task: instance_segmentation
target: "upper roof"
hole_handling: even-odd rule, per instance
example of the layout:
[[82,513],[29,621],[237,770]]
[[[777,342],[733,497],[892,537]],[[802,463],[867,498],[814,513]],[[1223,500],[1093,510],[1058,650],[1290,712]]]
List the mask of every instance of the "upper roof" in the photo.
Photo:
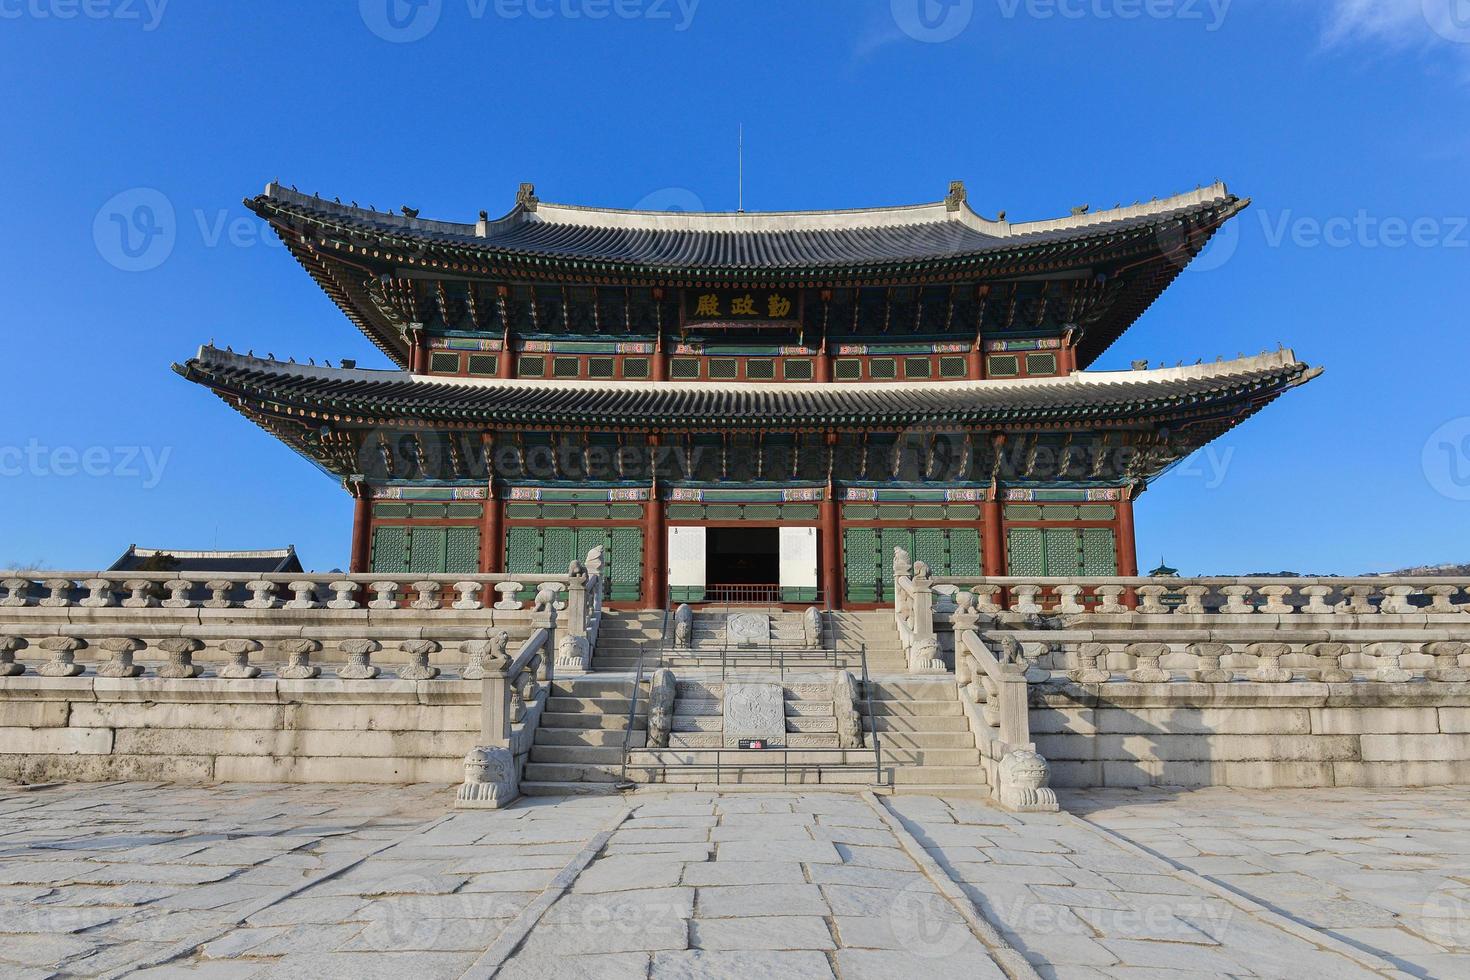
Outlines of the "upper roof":
[[132,546],[109,567],[108,571],[154,571],[256,573],[265,574],[302,572],[303,568],[293,546],[280,549],[235,551],[150,549]]
[[1160,200],[1055,219],[1017,223],[988,219],[971,210],[962,184],[954,184],[946,200],[920,205],[848,210],[762,213],[633,211],[548,203],[538,200],[531,185],[523,185],[515,207],[501,218],[470,223],[429,220],[328,201],[272,183],[247,205],[266,218],[296,218],[337,227],[341,231],[436,245],[491,261],[529,260],[609,266],[655,274],[760,274],[852,270],[962,261],[1157,227],[1173,219],[1202,216],[1222,222],[1248,204],[1230,193],[1222,183]]

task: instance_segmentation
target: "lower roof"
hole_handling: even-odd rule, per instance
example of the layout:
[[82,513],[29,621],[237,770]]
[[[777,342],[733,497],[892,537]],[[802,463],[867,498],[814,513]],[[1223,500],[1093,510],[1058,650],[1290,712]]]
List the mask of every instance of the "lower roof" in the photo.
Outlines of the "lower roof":
[[248,415],[293,418],[321,423],[376,424],[392,421],[517,429],[554,427],[653,428],[682,431],[698,428],[867,427],[932,424],[986,426],[1057,424],[1104,426],[1154,418],[1187,418],[1209,413],[1246,417],[1285,391],[1321,374],[1286,350],[1240,359],[1153,370],[1077,373],[1063,378],[871,384],[780,384],[469,379],[412,375],[408,372],[326,368],[262,359],[206,346],[174,371],[215,391]]

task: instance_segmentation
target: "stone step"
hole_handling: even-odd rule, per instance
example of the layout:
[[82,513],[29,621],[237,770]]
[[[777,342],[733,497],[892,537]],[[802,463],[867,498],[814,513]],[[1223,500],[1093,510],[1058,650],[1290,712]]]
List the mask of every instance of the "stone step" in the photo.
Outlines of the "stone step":
[[[890,699],[875,699],[872,703],[872,714],[880,716],[905,716],[909,717],[963,715],[963,710],[958,701],[937,701]],[[868,714],[868,703],[861,699],[856,703],[860,714]]]
[[797,717],[830,717],[834,715],[834,705],[832,701],[803,701],[787,700],[785,704],[785,713],[788,718]]
[[518,784],[522,794],[533,797],[610,795],[618,792],[615,783],[595,783],[544,781],[531,781],[523,780]]
[[534,763],[609,764],[620,764],[622,757],[622,745],[601,747],[583,746],[565,746],[536,744],[531,748],[530,761]]
[[[619,714],[626,717],[632,702],[630,698],[593,698],[562,696],[553,696],[547,699],[546,712],[558,714],[571,713]],[[640,711],[646,710],[646,700],[640,697],[638,703]]]
[[906,716],[891,716],[879,715],[873,718],[863,714],[862,719],[865,730],[891,731],[911,733],[926,732],[966,732],[970,731],[968,719],[962,715]]
[[973,766],[921,766],[911,767],[897,766],[892,769],[893,781],[898,784],[911,783],[942,783],[956,785],[985,783],[984,769],[978,763]]
[[720,732],[723,728],[723,719],[721,715],[705,716],[698,716],[682,715],[675,713],[670,730],[676,732]]
[[[534,745],[540,746],[592,746],[599,747],[614,746],[621,747],[625,734],[625,730],[613,729],[583,729],[561,728],[555,729],[542,726],[537,731]],[[646,731],[639,729],[632,734],[632,744],[641,747],[646,742]]]
[[534,782],[591,783],[611,783],[619,781],[622,777],[620,765],[607,764],[553,763],[527,762],[524,771],[524,779]]
[[[921,767],[928,766],[959,767],[977,767],[981,765],[981,758],[978,749],[953,748],[949,749],[894,747],[886,738],[882,743],[882,757],[885,763],[890,763]],[[866,750],[871,754],[871,748]]]
[[924,680],[890,680],[870,682],[871,692],[875,700],[945,700],[958,701],[958,685],[952,676],[946,679]]
[[[563,729],[586,729],[625,730],[627,726],[626,714],[620,716],[615,714],[608,715],[552,712],[547,712],[542,714],[541,724],[542,728]],[[633,727],[639,730],[646,728],[646,715],[640,713],[634,720]]]
[[826,717],[786,716],[786,732],[817,733],[837,732],[837,719],[830,714]]
[[681,699],[676,701],[675,710],[675,716],[722,716],[722,706],[720,701],[707,699]]
[[630,698],[633,687],[633,679],[603,678],[592,675],[583,675],[573,678],[559,677],[553,682],[551,695],[555,697],[594,698]]
[[[968,731],[958,732],[931,732],[917,733],[880,730],[878,734],[885,750],[891,747],[901,749],[960,749],[975,750],[974,735]],[[871,733],[871,728],[865,730]]]

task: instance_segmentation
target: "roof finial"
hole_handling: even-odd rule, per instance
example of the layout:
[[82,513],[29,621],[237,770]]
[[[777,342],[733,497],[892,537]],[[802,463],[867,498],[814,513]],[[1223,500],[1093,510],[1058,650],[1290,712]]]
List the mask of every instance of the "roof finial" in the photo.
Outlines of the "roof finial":
[[958,211],[962,205],[967,202],[967,190],[963,181],[955,180],[950,182],[947,196],[945,200],[946,209],[951,212]]
[[526,182],[520,184],[517,196],[517,205],[528,211],[536,212],[539,201],[535,193],[535,187],[533,183]]
[[738,159],[738,176],[737,199],[737,207],[739,213],[744,213],[743,198],[743,122],[740,122],[738,129],[737,143]]
[[420,213],[419,209],[412,208],[406,205],[405,205],[400,208],[404,216],[410,219],[417,219]]
[[1071,209],[1072,216],[1082,216],[1087,214],[1090,210],[1090,204],[1082,204]]

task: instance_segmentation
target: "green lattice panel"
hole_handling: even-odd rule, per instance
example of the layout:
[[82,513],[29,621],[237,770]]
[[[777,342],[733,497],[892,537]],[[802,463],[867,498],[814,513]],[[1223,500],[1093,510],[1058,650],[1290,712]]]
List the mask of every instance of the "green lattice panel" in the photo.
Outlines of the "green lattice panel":
[[542,531],[534,528],[513,528],[508,532],[506,548],[506,572],[519,576],[540,574],[542,569]]
[[587,556],[595,547],[607,547],[607,529],[599,527],[585,527],[576,529],[575,560],[585,562]]
[[399,526],[391,526],[374,529],[371,565],[373,573],[398,574],[405,574],[409,572],[407,528]]
[[444,574],[476,574],[479,570],[480,542],[480,528],[469,526],[455,526],[447,529],[446,559],[444,569]]
[[1041,529],[1033,528],[1011,528],[1008,533],[1008,571],[1011,576],[1040,576],[1045,574],[1046,568],[1043,533]]
[[1077,530],[1068,528],[1049,528],[1045,529],[1046,576],[1074,576],[1081,572],[1081,555],[1080,534]]
[[552,527],[545,530],[542,567],[539,571],[544,574],[566,574],[571,562],[578,557],[577,550],[577,534],[576,529]]
[[980,532],[974,529],[953,529],[948,532],[949,536],[949,553],[950,557],[949,574],[956,576],[980,576],[983,570]]
[[1115,535],[1113,529],[1103,528],[1091,528],[1082,530],[1083,565],[1082,572],[1088,576],[1113,576],[1117,574],[1117,559]]
[[431,575],[442,574],[445,566],[447,543],[447,528],[419,527],[411,529],[410,538],[410,573]]
[[949,575],[949,559],[945,531],[941,529],[920,529],[913,532],[914,549],[912,555],[914,561],[922,561],[928,564],[932,575]]
[[876,602],[879,593],[878,585],[881,580],[879,565],[878,535],[874,528],[848,528],[844,534],[844,567],[847,599],[857,602]]
[[880,544],[881,558],[880,567],[883,587],[880,601],[888,602],[893,600],[895,591],[893,566],[896,548],[901,548],[913,555],[914,548],[914,531],[894,528],[882,528],[880,532]]
[[611,585],[610,598],[623,601],[632,601],[641,598],[643,531],[639,528],[613,528],[610,532],[610,560],[608,564],[608,572]]

